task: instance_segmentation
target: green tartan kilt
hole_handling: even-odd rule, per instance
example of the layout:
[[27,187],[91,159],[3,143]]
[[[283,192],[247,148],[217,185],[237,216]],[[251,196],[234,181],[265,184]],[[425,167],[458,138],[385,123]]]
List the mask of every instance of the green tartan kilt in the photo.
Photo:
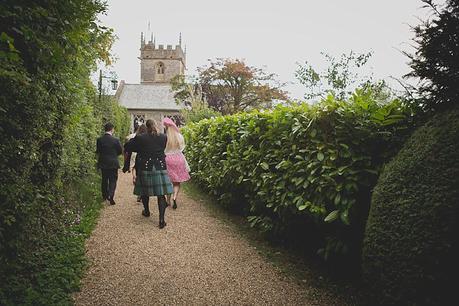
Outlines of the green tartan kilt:
[[172,194],[173,192],[173,186],[170,180],[167,170],[157,170],[153,167],[152,171],[141,170],[137,175],[136,181],[134,189],[134,194],[140,196],[156,196]]

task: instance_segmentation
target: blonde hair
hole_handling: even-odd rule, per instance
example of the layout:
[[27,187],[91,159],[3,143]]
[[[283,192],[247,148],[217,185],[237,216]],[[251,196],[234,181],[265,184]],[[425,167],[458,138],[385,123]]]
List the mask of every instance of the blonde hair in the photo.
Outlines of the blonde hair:
[[166,151],[182,150],[185,146],[185,144],[183,136],[174,128],[170,127],[166,129],[167,140],[166,147]]

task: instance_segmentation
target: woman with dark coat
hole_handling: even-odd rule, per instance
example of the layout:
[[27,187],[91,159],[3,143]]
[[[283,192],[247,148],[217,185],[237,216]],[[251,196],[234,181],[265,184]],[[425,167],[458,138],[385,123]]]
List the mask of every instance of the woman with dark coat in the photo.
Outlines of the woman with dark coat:
[[149,202],[149,196],[156,196],[158,200],[159,218],[159,228],[166,226],[165,217],[165,211],[167,206],[167,202],[165,196],[173,193],[173,187],[167,172],[164,152],[167,141],[166,135],[158,133],[158,129],[155,121],[150,119],[146,123],[147,132],[131,139],[125,146],[126,151],[133,152],[137,152],[136,169],[136,176],[134,194],[141,197],[144,208],[142,215],[146,217],[150,217]]

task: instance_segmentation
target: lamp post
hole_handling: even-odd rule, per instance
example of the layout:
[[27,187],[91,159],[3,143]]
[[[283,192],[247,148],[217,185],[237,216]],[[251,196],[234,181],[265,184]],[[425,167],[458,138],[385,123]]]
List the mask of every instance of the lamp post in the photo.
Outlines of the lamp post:
[[111,79],[112,86],[112,90],[116,90],[117,88],[118,83],[117,79],[113,76],[105,76],[102,74],[102,70],[100,69],[98,86],[99,94],[99,105],[101,101],[102,89],[102,78]]

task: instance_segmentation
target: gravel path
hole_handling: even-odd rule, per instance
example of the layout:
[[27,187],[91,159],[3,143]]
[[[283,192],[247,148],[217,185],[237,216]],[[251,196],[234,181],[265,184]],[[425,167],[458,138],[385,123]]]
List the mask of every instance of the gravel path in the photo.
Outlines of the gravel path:
[[87,242],[87,255],[91,264],[82,282],[82,290],[74,295],[75,305],[265,305],[328,305],[336,303],[318,303],[316,293],[308,294],[307,290],[279,271],[263,257],[243,238],[233,229],[210,214],[204,206],[181,193],[178,202],[179,208],[175,211],[168,207],[166,213],[167,226],[162,230],[157,229],[158,218],[156,199],[152,197],[153,203],[151,207],[152,215],[149,219],[141,216],[142,205],[137,203],[132,192],[131,175],[120,173],[118,183],[115,206],[107,206],[103,209],[98,223],[91,237]]

